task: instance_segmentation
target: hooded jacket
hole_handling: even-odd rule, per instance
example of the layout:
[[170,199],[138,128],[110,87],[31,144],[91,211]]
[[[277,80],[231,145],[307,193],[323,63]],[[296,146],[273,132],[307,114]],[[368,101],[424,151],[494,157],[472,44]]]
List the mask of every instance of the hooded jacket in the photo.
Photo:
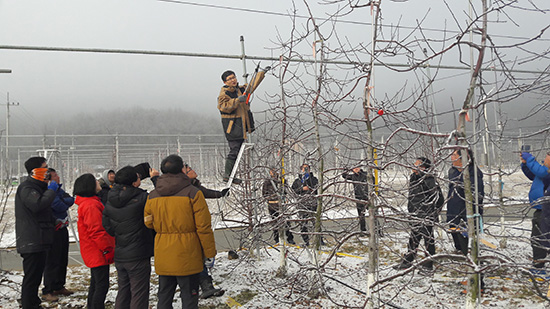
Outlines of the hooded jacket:
[[16,236],[16,242],[17,252],[21,254],[39,252],[48,250],[53,241],[54,233],[54,223],[52,213],[51,204],[55,197],[55,191],[47,189],[47,183],[28,177],[29,178],[18,186],[15,199],[15,214]]
[[211,227],[211,217],[203,193],[197,188],[191,184],[191,180],[183,173],[178,174],[164,174],[158,178],[155,189],[150,193],[145,206],[144,215],[145,226],[156,231],[154,250],[155,256],[155,270],[158,275],[171,276],[186,276],[200,273],[204,267],[204,258],[215,258],[216,252],[214,237]]
[[432,175],[419,172],[420,174],[412,173],[409,180],[408,211],[417,218],[426,218],[435,221],[444,203],[444,198],[440,188],[435,179]]
[[530,157],[526,162],[521,164],[522,170],[525,176],[529,178],[532,182],[529,193],[529,200],[531,204],[533,209],[541,209],[540,203],[535,203],[535,201],[543,196],[546,189],[550,184],[550,178],[549,169],[545,166],[538,163],[535,159],[535,157]]
[[[461,220],[467,223],[465,196],[464,187],[463,172],[452,166],[449,171],[449,186],[447,206],[447,222],[452,222],[455,224],[459,224]],[[479,210],[480,215],[484,214],[482,205],[484,196],[484,192],[483,173],[479,168],[477,169],[478,183],[478,196],[477,200],[479,205],[480,205]],[[474,166],[470,164],[469,169],[472,194],[475,195],[475,183]]]
[[131,186],[119,184],[114,184],[112,189],[109,191],[107,204],[103,212],[103,225],[107,233],[115,237],[115,253],[114,258],[115,262],[131,262],[150,258],[153,254],[154,245],[153,232],[145,226],[143,216],[144,210],[148,195],[147,191]]
[[99,183],[101,187],[101,191],[98,194],[102,203],[106,206],[108,195],[109,190],[112,188],[113,184],[109,181],[109,176],[108,178],[109,171],[114,171],[110,169],[106,169],[102,174],[102,178],[99,179]]
[[88,197],[76,196],[75,202],[78,206],[78,231],[80,242],[80,248],[82,259],[87,267],[93,268],[110,264],[107,260],[103,252],[111,252],[114,250],[115,242],[114,238],[107,233],[102,225],[102,214],[104,207],[98,196]]
[[[237,99],[245,92],[247,85],[246,83],[244,86],[240,86],[232,87],[225,85],[221,88],[218,98],[218,102],[217,106],[221,114],[222,124],[225,134],[227,140],[238,140],[247,138],[247,133],[251,133],[255,130],[252,115],[249,104],[245,102],[241,102]],[[251,82],[252,85],[250,93],[253,93],[265,76],[265,72],[262,71],[257,73],[255,80]]]

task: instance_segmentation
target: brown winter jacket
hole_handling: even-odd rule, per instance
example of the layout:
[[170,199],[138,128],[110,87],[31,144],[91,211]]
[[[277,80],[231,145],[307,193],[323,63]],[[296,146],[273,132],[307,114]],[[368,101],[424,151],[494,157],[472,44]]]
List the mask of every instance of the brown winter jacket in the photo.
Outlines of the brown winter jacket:
[[[247,135],[246,134],[254,131],[254,124],[251,118],[250,106],[244,102],[240,102],[237,98],[243,94],[248,86],[246,83],[244,86],[231,87],[224,85],[221,89],[218,98],[218,108],[220,111],[222,120],[222,124],[227,140],[233,140],[246,139]],[[250,93],[253,93],[265,76],[265,72],[262,71],[257,73],[256,77],[251,83],[251,88]]]
[[156,231],[154,254],[155,258],[155,270],[158,275],[171,276],[185,276],[199,273],[203,270],[204,258],[213,258],[216,254],[215,242],[211,224],[211,216],[202,192],[191,184],[190,180],[184,173],[178,174],[164,174],[158,178],[155,189],[150,193],[144,209],[144,221],[146,226]]

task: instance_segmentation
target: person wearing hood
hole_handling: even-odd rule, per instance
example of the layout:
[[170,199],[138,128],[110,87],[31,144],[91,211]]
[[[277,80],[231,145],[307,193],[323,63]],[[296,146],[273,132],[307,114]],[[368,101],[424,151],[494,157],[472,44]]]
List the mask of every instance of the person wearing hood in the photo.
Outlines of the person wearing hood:
[[[247,84],[239,86],[235,73],[230,70],[224,72],[221,77],[224,84],[219,92],[217,107],[221,115],[222,125],[230,150],[227,155],[225,163],[225,168],[223,178],[224,181],[228,181],[236,161],[241,146],[247,137],[247,133],[251,133],[255,130],[253,117],[247,100],[249,95],[256,89],[264,78],[269,67],[256,74],[254,80],[251,81],[249,89]],[[233,183],[241,183],[242,179],[234,178]],[[244,94],[248,89],[248,94]]]
[[104,309],[106,296],[109,289],[109,265],[113,263],[115,242],[114,238],[107,233],[102,224],[102,215],[104,207],[97,194],[101,189],[99,183],[92,174],[87,173],[82,175],[75,180],[73,194],[76,195],[75,202],[78,206],[78,231],[80,242],[80,250],[82,258],[86,266],[90,268],[91,275],[87,298],[87,308],[94,309]]
[[177,284],[180,288],[180,295],[182,302],[182,308],[198,308],[198,301],[199,275],[203,270],[205,265],[209,267],[213,266],[216,253],[214,236],[211,226],[211,216],[203,194],[199,189],[192,185],[191,180],[185,173],[183,159],[176,155],[170,155],[163,160],[161,164],[162,175],[156,180],[156,187],[150,194],[145,206],[144,215],[144,222],[147,227],[156,231],[154,252],[155,258],[155,271],[159,276],[158,299],[157,309],[171,308]]
[[[418,157],[414,164],[413,172],[410,177],[409,181],[408,210],[411,216],[411,232],[408,245],[408,251],[403,260],[395,269],[405,269],[411,267],[413,261],[416,255],[416,251],[423,238],[429,256],[435,255],[435,240],[433,230],[435,221],[436,222],[444,202],[444,198],[442,192],[433,175],[426,172],[431,168],[431,161],[424,157]],[[429,261],[420,266],[426,270],[433,271],[433,260]]]
[[[317,194],[318,180],[312,173],[308,164],[303,164],[301,167],[301,172],[293,183],[291,189],[299,196],[298,207],[298,213],[300,220],[301,232],[301,236],[306,246],[309,246],[309,233],[308,224],[313,220],[313,215],[316,211],[318,201],[316,196]],[[323,244],[322,238],[321,241]]]
[[534,210],[532,221],[531,240],[531,244],[533,255],[533,267],[530,271],[537,275],[543,275],[547,273],[544,269],[545,262],[541,261],[547,257],[550,248],[540,241],[548,237],[543,234],[542,222],[549,220],[543,215],[547,213],[543,211],[543,198],[545,190],[549,188],[550,182],[550,152],[546,155],[543,165],[539,164],[531,153],[527,152],[521,152],[520,157],[522,170],[525,176],[532,181],[528,196],[531,205]]
[[111,169],[108,169],[103,172],[102,176],[103,177],[99,179],[99,185],[100,183],[101,190],[98,194],[99,197],[101,201],[104,205],[106,205],[109,191],[112,187],[115,180],[115,171]]
[[[103,212],[103,226],[108,233],[115,238],[115,251],[114,260],[118,278],[118,289],[115,304],[116,309],[128,308],[137,309],[141,308],[145,309],[149,308],[149,292],[151,268],[150,260],[153,255],[154,245],[153,232],[144,225],[143,214],[148,195],[147,191],[139,188],[141,180],[135,168],[131,166],[126,166],[116,172],[113,186],[109,192],[106,206]],[[159,175],[158,171],[150,169],[151,178]]]

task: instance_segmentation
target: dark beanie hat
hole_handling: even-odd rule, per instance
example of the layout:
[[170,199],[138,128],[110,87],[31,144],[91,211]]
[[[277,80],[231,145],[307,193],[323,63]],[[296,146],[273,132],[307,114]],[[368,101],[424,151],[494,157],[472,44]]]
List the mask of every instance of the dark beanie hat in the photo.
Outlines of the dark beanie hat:
[[135,168],[131,166],[126,166],[116,172],[115,177],[115,183],[125,185],[131,185],[138,179],[137,172]]

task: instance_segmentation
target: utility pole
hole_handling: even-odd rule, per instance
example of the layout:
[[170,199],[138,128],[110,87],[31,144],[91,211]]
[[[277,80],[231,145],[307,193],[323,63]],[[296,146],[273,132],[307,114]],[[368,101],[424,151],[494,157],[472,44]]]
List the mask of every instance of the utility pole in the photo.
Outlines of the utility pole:
[[114,160],[115,170],[118,170],[119,162],[119,137],[118,132],[115,137],[115,147]]
[[[2,162],[3,163],[2,157],[0,154],[0,182],[3,178],[3,170],[4,170],[3,166]],[[6,73],[8,74],[13,72],[9,69],[0,69],[0,74],[2,73]],[[0,132],[1,134],[1,130]]]
[[6,178],[10,178],[9,177],[11,173],[11,167],[9,153],[9,122],[10,114],[9,109],[10,105],[13,106],[17,106],[21,105],[17,102],[10,102],[9,95],[9,91],[7,94],[7,99],[6,106],[7,110],[6,115],[6,147],[5,151],[6,161],[6,165],[5,165],[7,173]]

